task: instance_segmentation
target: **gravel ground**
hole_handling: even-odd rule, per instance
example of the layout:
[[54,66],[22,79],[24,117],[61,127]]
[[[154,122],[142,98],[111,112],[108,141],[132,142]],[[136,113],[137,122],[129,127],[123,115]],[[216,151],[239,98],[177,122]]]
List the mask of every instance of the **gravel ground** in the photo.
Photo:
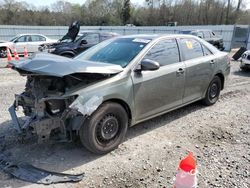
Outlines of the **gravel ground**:
[[[50,143],[39,145],[30,142],[24,143],[17,142],[15,130],[14,132],[7,109],[11,104],[13,100],[13,94],[21,92],[24,87],[25,79],[9,69],[0,69],[0,109],[1,113],[0,120],[0,135],[6,135],[8,142],[7,151],[13,160],[28,162],[34,165],[45,169],[59,172],[76,173],[85,172],[86,176],[81,182],[72,184],[70,183],[53,185],[49,187],[107,187],[111,188],[116,187],[173,187],[173,181],[179,161],[182,158],[187,154],[187,150],[192,150],[198,162],[198,179],[199,187],[203,188],[208,187],[237,187],[246,188],[250,187],[250,76],[250,72],[243,72],[239,71],[239,62],[232,62],[232,70],[227,82],[226,87],[221,94],[220,100],[214,105],[210,107],[204,107],[198,102],[145,122],[133,127],[129,129],[126,139],[116,150],[106,155],[100,156],[93,155],[86,150],[78,143]],[[38,185],[20,181],[0,172],[0,187],[47,187],[49,186]]]

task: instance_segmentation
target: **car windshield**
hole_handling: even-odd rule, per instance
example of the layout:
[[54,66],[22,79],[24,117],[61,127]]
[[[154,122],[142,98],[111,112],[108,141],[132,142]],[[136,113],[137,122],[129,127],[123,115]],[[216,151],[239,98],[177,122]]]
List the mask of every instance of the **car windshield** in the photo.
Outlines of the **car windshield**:
[[10,40],[10,42],[14,42],[18,37],[16,36],[14,37]]
[[108,63],[123,66],[121,67],[126,67],[133,58],[148,44],[151,40],[139,38],[119,38],[117,39],[112,39],[102,42],[95,46],[89,49],[76,57],[74,58],[76,59],[84,61],[85,60],[99,62]]

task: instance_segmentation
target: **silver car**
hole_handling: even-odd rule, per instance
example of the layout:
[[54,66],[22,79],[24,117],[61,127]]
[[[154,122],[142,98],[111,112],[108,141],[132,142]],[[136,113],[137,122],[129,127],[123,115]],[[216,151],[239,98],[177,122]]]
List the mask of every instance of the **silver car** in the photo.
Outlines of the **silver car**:
[[57,42],[57,40],[51,39],[43,35],[39,34],[34,34],[34,33],[32,34],[21,34],[17,35],[14,37],[9,41],[5,41],[0,42],[0,57],[4,58],[5,57],[7,56],[7,50],[5,49],[9,48],[11,53],[15,52],[14,51],[15,48],[17,52],[18,53],[23,54],[24,52],[24,47],[26,47],[26,48],[29,53],[38,52],[38,48],[41,44],[45,44],[50,43]]
[[[21,94],[16,96],[15,103],[9,110],[18,131],[23,134],[30,131],[38,137],[38,141],[42,142],[56,135],[63,140],[71,140],[79,135],[82,144],[92,152],[100,154],[106,153],[116,148],[123,140],[128,127],[200,100],[206,105],[213,105],[218,99],[221,91],[224,87],[226,78],[230,71],[230,63],[227,53],[218,50],[210,44],[200,38],[189,35],[135,35],[119,37],[105,41],[91,48],[72,59],[49,54],[37,54],[30,59],[11,63],[14,69],[22,75],[27,76],[26,90]],[[25,122],[20,122],[16,115],[17,106],[22,106],[24,113],[27,117]]]

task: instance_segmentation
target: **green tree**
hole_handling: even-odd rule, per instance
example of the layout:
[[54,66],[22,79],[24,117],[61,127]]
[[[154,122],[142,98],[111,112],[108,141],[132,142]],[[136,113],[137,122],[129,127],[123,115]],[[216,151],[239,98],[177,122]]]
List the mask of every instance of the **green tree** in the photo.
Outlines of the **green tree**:
[[127,24],[130,20],[131,16],[131,4],[130,0],[124,0],[123,8],[122,12],[122,16],[123,24]]

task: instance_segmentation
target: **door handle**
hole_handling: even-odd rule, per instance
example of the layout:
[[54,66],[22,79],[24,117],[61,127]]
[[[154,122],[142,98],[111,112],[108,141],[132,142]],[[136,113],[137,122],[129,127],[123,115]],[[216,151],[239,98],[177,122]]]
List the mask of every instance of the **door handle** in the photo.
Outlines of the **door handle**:
[[179,68],[176,72],[178,73],[176,74],[183,74],[184,73],[184,69],[183,68]]

